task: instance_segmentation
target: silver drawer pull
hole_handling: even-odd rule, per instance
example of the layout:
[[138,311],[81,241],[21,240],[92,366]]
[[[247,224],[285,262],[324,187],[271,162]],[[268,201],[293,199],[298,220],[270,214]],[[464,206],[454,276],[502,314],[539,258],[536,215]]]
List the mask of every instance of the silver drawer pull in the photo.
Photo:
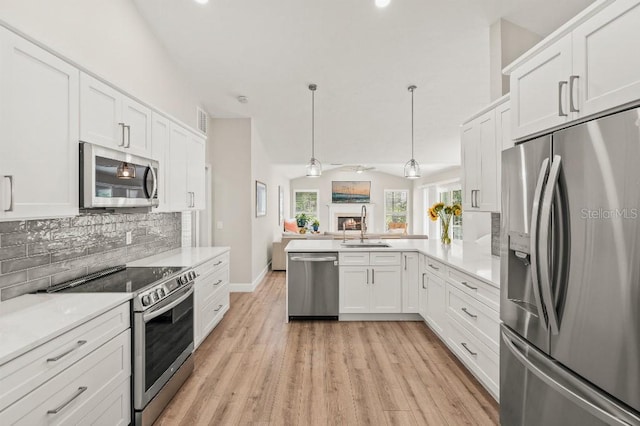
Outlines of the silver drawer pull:
[[86,386],[82,386],[84,387],[79,387],[77,391],[66,401],[56,408],[51,410],[47,410],[47,414],[53,414],[53,415],[57,414],[61,411],[72,402],[88,389]]
[[465,308],[467,307],[464,307],[460,309],[467,314],[469,316],[473,318],[477,318],[477,315],[471,313]]
[[87,341],[85,340],[81,340],[77,341],[76,346],[72,348],[61,354],[51,358],[49,358],[45,361],[50,362],[56,362],[78,349],[83,345],[87,343]]
[[467,351],[468,352],[473,356],[477,356],[477,352],[474,352],[469,349],[466,343],[462,342],[461,343],[461,344]]
[[214,312],[218,312],[223,306],[224,305],[219,305],[217,309],[214,310]]
[[218,266],[222,264],[223,262],[224,261],[219,261],[215,263],[214,266]]
[[431,264],[429,264],[430,267],[435,270],[439,270],[440,268],[435,266]]
[[221,280],[218,280],[215,284],[214,282],[214,286],[217,286],[223,282],[223,280],[219,279]]
[[479,288],[475,287],[474,287],[470,285],[465,281],[462,281],[461,284],[462,284],[468,288],[472,290],[476,290]]

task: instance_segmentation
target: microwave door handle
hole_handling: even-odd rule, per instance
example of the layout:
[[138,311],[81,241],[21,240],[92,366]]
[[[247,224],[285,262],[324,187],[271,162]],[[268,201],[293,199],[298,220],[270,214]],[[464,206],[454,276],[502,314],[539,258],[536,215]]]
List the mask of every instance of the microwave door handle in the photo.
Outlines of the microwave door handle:
[[545,158],[542,163],[538,177],[534,193],[530,229],[530,251],[531,265],[532,287],[537,308],[540,313],[538,315],[547,330],[549,326],[545,311],[543,307],[538,269],[538,227],[540,212],[540,205],[542,197],[542,193],[549,166],[549,159]]
[[158,184],[158,180],[157,175],[154,169],[152,164],[149,164],[149,169],[151,173],[153,180],[153,188],[151,194],[149,198],[152,200],[157,194]]
[[552,204],[558,181],[561,168],[561,157],[558,155],[554,155],[542,201],[540,224],[541,231],[539,240],[541,265],[540,263],[542,299],[545,306],[551,331],[553,335],[557,335],[559,331],[559,327],[555,305],[553,301],[551,286],[551,270],[549,266],[549,231],[551,224]]

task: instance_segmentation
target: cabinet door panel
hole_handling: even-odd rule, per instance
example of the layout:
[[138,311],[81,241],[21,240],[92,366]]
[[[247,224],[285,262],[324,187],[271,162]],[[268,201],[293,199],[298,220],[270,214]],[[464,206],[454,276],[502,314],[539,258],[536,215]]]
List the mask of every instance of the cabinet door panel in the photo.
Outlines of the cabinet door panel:
[[428,273],[426,277],[427,281],[427,321],[431,328],[441,336],[444,336],[444,328],[446,321],[446,302],[445,283],[442,279]]
[[[78,213],[78,146],[79,70],[29,42],[0,27],[0,40],[2,44],[0,76],[0,132],[2,139],[0,145],[0,171],[4,177],[2,211],[11,208],[11,193],[13,188],[13,211],[5,212],[3,217],[8,219],[73,215]],[[12,176],[12,189],[8,177]]]
[[187,161],[186,169],[187,171],[187,183],[188,191],[192,193],[193,202],[192,209],[201,210],[205,208],[205,141],[191,134],[188,140]]
[[190,199],[187,187],[187,152],[189,144],[189,133],[181,127],[172,123],[171,128],[170,146],[168,163],[170,180],[168,185],[170,194],[169,194],[172,211],[184,211],[189,209]]
[[168,119],[154,113],[152,116],[152,158],[160,162],[160,166],[158,176],[158,187],[159,205],[157,211],[164,212],[171,211],[171,207],[169,201],[169,184],[170,180],[169,171],[169,167],[170,131],[170,123]]
[[472,197],[473,191],[478,190],[480,185],[479,178],[479,154],[478,143],[480,136],[480,131],[479,127],[475,125],[474,121],[463,126],[461,131],[462,163],[463,176],[462,177],[462,184],[463,196],[462,198],[464,210],[474,210]]
[[124,132],[122,126],[117,123],[122,122],[122,94],[105,84],[82,72],[80,79],[80,140],[111,148],[118,149],[124,147]]
[[484,211],[498,211],[497,185],[498,185],[497,174],[497,161],[496,152],[499,151],[496,135],[495,120],[495,110],[492,110],[478,119],[477,124],[480,130],[480,138],[478,142],[480,145],[480,190],[477,194],[479,210]]
[[402,312],[402,293],[401,272],[400,267],[376,267],[372,268],[371,283],[371,313],[398,313]]
[[590,115],[640,99],[640,27],[640,0],[625,0],[615,2],[574,30],[573,35],[573,74],[579,77],[578,91],[574,89],[574,102],[580,105],[580,116]]
[[419,257],[418,253],[403,253],[402,288],[402,313],[419,313],[420,309],[420,276]]
[[[514,139],[520,139],[533,134],[541,132],[570,121],[568,81],[572,68],[572,58],[571,35],[567,35],[512,72],[510,79],[511,90],[512,118],[512,127]],[[560,91],[559,85],[561,81],[567,82]],[[566,116],[560,115],[560,104],[562,111]]]
[[127,152],[145,157],[149,157],[152,153],[151,144],[151,110],[143,105],[129,98],[123,96],[122,111],[123,112],[122,121],[128,126],[128,131],[126,139],[126,144]]
[[340,298],[340,313],[369,313],[370,305],[370,271],[368,267],[339,267]]

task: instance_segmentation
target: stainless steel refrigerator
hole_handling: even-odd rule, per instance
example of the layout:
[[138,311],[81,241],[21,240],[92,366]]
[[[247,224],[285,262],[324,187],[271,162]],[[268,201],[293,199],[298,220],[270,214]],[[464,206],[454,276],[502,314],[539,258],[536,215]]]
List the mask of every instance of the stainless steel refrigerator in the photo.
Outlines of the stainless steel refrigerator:
[[500,411],[502,425],[640,425],[640,109],[632,109],[569,128],[523,143],[502,153],[501,284]]

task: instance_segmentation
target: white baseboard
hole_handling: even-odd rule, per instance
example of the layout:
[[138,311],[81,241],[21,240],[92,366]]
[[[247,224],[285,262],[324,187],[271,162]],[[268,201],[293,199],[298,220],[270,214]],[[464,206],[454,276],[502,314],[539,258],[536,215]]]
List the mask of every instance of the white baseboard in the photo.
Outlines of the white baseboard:
[[422,317],[418,314],[414,313],[391,313],[387,314],[339,314],[339,321],[422,321]]
[[251,292],[255,291],[264,278],[268,272],[271,266],[271,262],[269,262],[255,280],[251,283],[230,283],[229,288],[230,292]]

